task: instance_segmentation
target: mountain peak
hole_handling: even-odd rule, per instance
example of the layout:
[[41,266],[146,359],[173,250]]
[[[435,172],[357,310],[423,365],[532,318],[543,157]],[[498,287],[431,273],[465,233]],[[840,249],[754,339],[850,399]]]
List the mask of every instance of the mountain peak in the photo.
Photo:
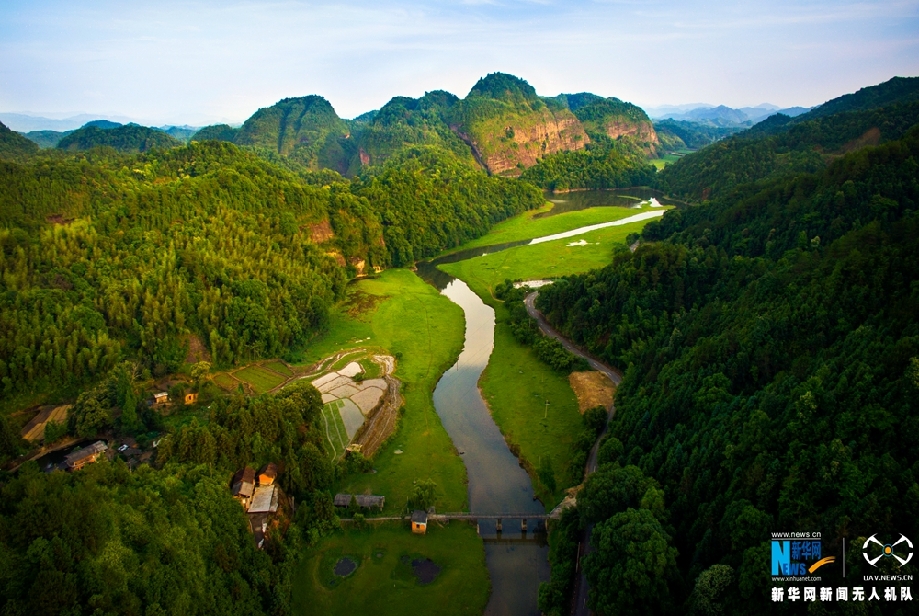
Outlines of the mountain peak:
[[539,99],[534,88],[526,81],[513,75],[497,72],[489,74],[478,81],[471,90],[469,96],[481,96],[504,100],[522,99],[528,101],[534,101]]

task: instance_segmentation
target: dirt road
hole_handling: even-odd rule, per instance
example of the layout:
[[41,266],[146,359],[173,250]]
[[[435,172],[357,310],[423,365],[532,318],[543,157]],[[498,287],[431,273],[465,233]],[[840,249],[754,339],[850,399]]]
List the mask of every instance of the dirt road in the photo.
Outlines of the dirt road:
[[[526,296],[524,301],[528,314],[537,321],[540,329],[544,334],[556,339],[570,352],[586,360],[593,370],[601,371],[614,383],[618,386],[622,379],[621,373],[617,370],[602,363],[565,337],[549,324],[535,306],[535,301],[539,291],[534,291]],[[589,525],[582,535],[579,550],[578,575],[572,609],[572,613],[576,616],[587,616],[589,612],[587,605],[587,599],[589,587],[581,565],[584,556],[593,550],[588,540],[594,525]],[[607,433],[608,423],[615,415],[615,402],[609,409],[607,424],[597,441],[592,448],[585,465],[584,478],[597,470],[597,453],[600,440]]]

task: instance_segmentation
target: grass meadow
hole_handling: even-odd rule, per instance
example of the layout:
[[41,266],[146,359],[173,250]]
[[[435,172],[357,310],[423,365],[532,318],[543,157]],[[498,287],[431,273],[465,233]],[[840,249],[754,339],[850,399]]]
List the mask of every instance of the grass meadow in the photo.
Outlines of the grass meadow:
[[495,225],[489,233],[446,253],[455,252],[466,249],[525,240],[566,231],[584,226],[620,220],[651,209],[647,206],[640,209],[606,206],[608,207],[595,207],[577,211],[566,212],[542,218],[533,218],[538,214],[550,211],[554,205],[550,203],[537,210],[526,212]]
[[[351,614],[398,615],[407,614],[478,615],[483,612],[490,592],[490,584],[485,563],[484,550],[473,525],[455,521],[443,526],[429,525],[427,535],[414,535],[409,529],[408,523],[384,523],[371,530],[343,530],[307,551],[295,570],[293,588],[293,613],[306,615]],[[412,560],[430,558],[441,570],[431,583],[422,585],[417,581],[410,564]],[[347,577],[337,577],[332,571],[338,560],[347,555],[358,567]]]
[[[581,273],[610,264],[615,245],[624,245],[626,237],[631,233],[639,233],[647,221],[641,221],[620,226],[604,228],[573,237],[532,245],[521,246],[455,263],[441,265],[441,269],[471,284],[475,281],[491,295],[496,285],[507,279],[531,280],[545,278],[552,278]],[[587,244],[569,246],[582,241]],[[560,229],[552,232],[562,232],[568,229]],[[487,242],[492,245],[498,241]],[[592,208],[597,209],[614,209],[610,208]]]
[[[374,456],[373,465],[376,472],[346,476],[336,488],[338,492],[386,495],[385,515],[398,515],[412,491],[415,479],[432,479],[437,485],[437,508],[455,512],[467,507],[466,471],[434,409],[432,394],[440,375],[455,361],[463,344],[464,324],[462,310],[409,270],[384,271],[379,278],[361,280],[349,287],[349,297],[332,317],[329,330],[311,346],[303,361],[310,363],[344,349],[357,347],[382,349],[397,357],[395,376],[402,381],[405,404],[395,435]],[[455,522],[443,528],[430,527],[427,536],[413,535],[406,524],[385,524],[373,530],[344,530],[307,550],[293,578],[295,614],[334,614],[365,613],[370,605],[374,614],[434,613],[453,614],[482,614],[490,588],[483,547],[473,525]],[[437,579],[429,585],[419,586],[402,561],[402,556],[430,558],[443,569]],[[360,566],[347,578],[335,578],[330,570],[341,555],[350,555]]]

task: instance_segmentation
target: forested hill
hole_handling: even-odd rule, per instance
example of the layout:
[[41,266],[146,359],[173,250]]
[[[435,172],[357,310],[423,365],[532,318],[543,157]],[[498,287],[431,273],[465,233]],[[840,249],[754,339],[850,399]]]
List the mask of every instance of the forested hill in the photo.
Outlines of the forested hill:
[[419,145],[438,145],[448,149],[472,165],[476,164],[472,150],[449,126],[450,113],[459,100],[456,96],[444,91],[427,92],[422,98],[395,97],[366,120],[357,119],[352,124],[360,149],[360,156],[357,165],[373,165],[380,164],[408,147]]
[[137,360],[155,375],[174,371],[184,359],[186,336],[195,335],[210,349],[214,362],[225,365],[252,358],[284,355],[323,328],[330,305],[341,296],[347,278],[376,266],[404,265],[485,233],[497,221],[544,203],[540,192],[530,185],[486,175],[463,164],[449,153],[431,147],[380,169],[376,175],[352,183],[331,172],[295,174],[229,143],[209,142],[131,156],[100,149],[76,156],[33,157],[27,164],[0,163],[0,380],[3,392],[39,391],[97,381],[122,359]]
[[114,148],[119,151],[132,153],[143,152],[157,148],[168,148],[182,145],[179,141],[166,133],[159,130],[134,124],[120,125],[109,128],[89,123],[83,127],[68,134],[59,141],[56,148],[67,151],[80,151],[102,146]]
[[718,142],[685,157],[664,169],[659,176],[659,186],[671,194],[695,201],[709,199],[742,184],[768,178],[790,178],[803,173],[812,173],[824,168],[841,155],[866,146],[889,142],[901,138],[909,128],[919,120],[919,78],[895,78],[887,82],[829,101],[809,112],[793,118],[779,114],[771,117],[748,130]]
[[14,159],[38,152],[38,145],[18,133],[11,130],[4,124],[0,122],[0,160],[5,159]]
[[365,167],[379,165],[406,149],[430,145],[449,150],[458,157],[497,175],[518,175],[524,169],[553,154],[580,150],[593,140],[607,147],[615,146],[649,155],[656,154],[659,143],[651,121],[640,108],[615,98],[605,98],[587,93],[563,95],[553,98],[543,98],[523,79],[503,73],[493,73],[479,80],[464,99],[441,90],[430,91],[420,98],[395,96],[381,109],[363,114],[350,122],[340,119],[328,101],[318,96],[284,99],[270,107],[258,110],[239,130],[223,125],[204,127],[191,139],[228,141],[294,159],[312,169],[331,169],[349,176],[358,175]]
[[238,144],[265,148],[278,154],[295,158],[312,169],[326,168],[345,173],[353,153],[347,141],[349,135],[346,123],[340,119],[327,100],[319,96],[311,96],[283,99],[271,107],[260,109],[244,123],[235,136],[234,142]]
[[[609,440],[600,449],[601,468],[588,481],[577,502],[585,520],[597,523],[591,539],[597,550],[583,564],[592,588],[592,607],[602,613],[674,613],[770,614],[792,612],[794,606],[770,601],[770,531],[821,531],[824,555],[841,555],[843,542],[860,547],[870,535],[918,537],[919,477],[919,286],[919,126],[915,126],[899,139],[846,154],[816,173],[749,184],[699,207],[671,212],[645,228],[644,239],[657,241],[617,254],[608,267],[542,289],[537,303],[555,325],[604,359],[625,369]],[[860,557],[847,558],[847,581],[890,570],[869,568]],[[839,564],[822,568],[823,586],[846,586]],[[889,603],[882,613],[911,614],[913,609]]]

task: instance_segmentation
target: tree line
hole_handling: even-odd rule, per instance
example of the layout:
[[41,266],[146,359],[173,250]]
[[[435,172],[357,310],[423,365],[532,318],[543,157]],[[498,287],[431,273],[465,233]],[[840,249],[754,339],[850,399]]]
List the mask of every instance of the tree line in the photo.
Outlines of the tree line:
[[[626,373],[617,393],[617,414],[600,452],[601,468],[589,479],[577,502],[582,524],[596,523],[591,540],[596,549],[583,563],[592,590],[590,605],[599,612],[766,614],[789,610],[769,599],[770,531],[804,529],[822,531],[824,554],[840,554],[843,539],[853,546],[875,533],[918,535],[913,509],[919,502],[916,399],[919,395],[919,295],[916,288],[919,227],[919,126],[896,141],[844,155],[820,172],[741,185],[704,205],[672,212],[644,229],[645,243],[634,252],[618,252],[608,267],[562,280],[540,292],[538,307],[559,330]],[[849,558],[848,580],[868,572],[866,564]],[[823,577],[831,585],[844,585],[839,568],[828,568]],[[890,613],[907,613],[907,609],[888,605]]]

